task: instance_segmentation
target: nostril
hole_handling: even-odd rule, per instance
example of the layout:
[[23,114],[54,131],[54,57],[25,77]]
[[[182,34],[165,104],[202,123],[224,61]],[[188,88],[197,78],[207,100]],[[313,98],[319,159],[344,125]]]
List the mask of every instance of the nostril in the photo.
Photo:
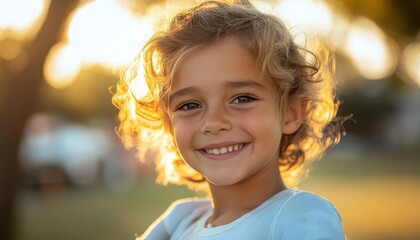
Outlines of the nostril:
[[224,131],[228,130],[232,128],[232,125],[230,121],[225,119],[217,118],[219,119],[209,119],[204,122],[202,126],[202,132],[215,133],[219,132],[220,131]]

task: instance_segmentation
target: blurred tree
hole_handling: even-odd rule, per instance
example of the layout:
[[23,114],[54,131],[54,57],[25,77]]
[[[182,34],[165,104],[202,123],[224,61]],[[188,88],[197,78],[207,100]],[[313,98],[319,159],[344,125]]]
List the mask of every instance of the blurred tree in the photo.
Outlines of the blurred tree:
[[351,113],[355,116],[354,118],[358,124],[346,124],[346,130],[353,135],[361,136],[372,143],[372,145],[376,144],[383,145],[383,141],[385,141],[385,132],[382,125],[384,121],[392,116],[396,113],[397,109],[396,103],[392,99],[393,96],[389,90],[390,89],[385,89],[386,91],[376,94],[372,96],[365,93],[366,89],[358,89],[340,95],[340,99],[343,103],[339,111],[339,115],[347,115]]
[[40,96],[37,112],[52,112],[73,121],[80,122],[88,121],[94,118],[102,118],[111,120],[117,115],[118,111],[111,103],[111,99],[112,95],[109,90],[110,86],[115,85],[118,79],[112,71],[100,65],[93,65],[84,67],[73,83],[65,88],[59,89],[52,88],[52,87],[45,83],[41,89],[42,94]]
[[368,17],[378,24],[387,34],[397,41],[398,44],[405,45],[415,38],[419,31],[420,27],[420,21],[419,17],[420,7],[420,1],[416,0],[407,0],[403,1],[395,0],[377,0],[373,1],[357,0],[358,1],[350,0],[339,0],[356,15],[360,15]]
[[71,0],[67,1],[51,1],[45,21],[38,34],[33,41],[24,46],[25,53],[27,57],[27,65],[19,71],[14,71],[2,66],[2,73],[0,99],[0,204],[0,239],[8,240],[14,238],[14,227],[17,189],[19,185],[19,179],[20,175],[18,154],[19,144],[22,138],[24,126],[26,121],[33,111],[38,97],[38,89],[43,80],[43,67],[46,56],[53,45],[58,41],[65,22],[70,13],[76,6],[78,0]]
[[[341,115],[352,113],[358,124],[347,124],[346,129],[349,134],[353,134],[363,138],[369,140],[373,147],[379,145],[384,149],[386,138],[386,133],[384,124],[397,114],[400,102],[398,100],[398,93],[404,92],[413,87],[402,81],[396,70],[392,75],[377,81],[367,81],[360,76],[351,68],[349,68],[350,63],[343,57],[336,59],[341,62],[337,66],[337,70],[341,66],[341,78],[351,79],[347,85],[355,85],[341,88],[342,92],[340,98],[343,104],[340,108]],[[374,21],[384,32],[389,37],[393,39],[400,50],[419,37],[420,23],[419,12],[420,14],[420,1],[416,0],[408,0],[404,1],[392,0],[377,0],[373,1],[357,0],[339,0],[353,15],[366,17]]]

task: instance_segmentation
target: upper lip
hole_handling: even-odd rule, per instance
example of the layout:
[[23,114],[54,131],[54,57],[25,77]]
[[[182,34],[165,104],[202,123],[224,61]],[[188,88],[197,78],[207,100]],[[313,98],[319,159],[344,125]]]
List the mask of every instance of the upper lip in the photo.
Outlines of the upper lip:
[[225,147],[235,145],[247,143],[245,142],[229,141],[228,141],[227,142],[223,142],[211,144],[198,148],[201,149],[209,149]]

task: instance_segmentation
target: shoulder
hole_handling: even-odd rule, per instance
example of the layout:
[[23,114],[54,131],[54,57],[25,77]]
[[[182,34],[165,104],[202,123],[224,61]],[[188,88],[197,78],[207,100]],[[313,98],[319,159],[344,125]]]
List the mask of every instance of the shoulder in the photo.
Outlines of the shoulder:
[[199,199],[190,198],[174,201],[169,207],[147,230],[143,235],[141,239],[166,239],[173,235],[175,231],[179,231],[179,229],[188,227],[193,220],[202,215],[209,209],[211,208],[211,201],[204,199]]
[[166,212],[166,213],[174,215],[184,215],[189,213],[194,210],[204,208],[202,209],[207,209],[212,206],[210,200],[206,199],[190,198],[185,198],[187,199],[182,199],[175,201],[171,204]]
[[190,224],[192,220],[196,219],[204,214],[208,210],[211,208],[211,202],[206,199],[201,199],[190,198],[178,200],[172,203],[164,214],[163,214],[165,226],[170,232],[173,232],[175,228],[179,227],[181,224],[181,222],[185,222],[186,224]]
[[293,195],[284,207],[284,212],[292,211],[288,213],[293,213],[293,215],[297,215],[300,213],[314,212],[322,215],[325,214],[329,214],[334,216],[341,221],[341,219],[336,209],[330,201],[319,195],[313,193],[297,190],[293,190]]
[[298,190],[292,190],[293,194],[284,204],[282,209],[279,213],[275,229],[276,236],[281,236],[281,239],[345,239],[345,237],[340,216],[334,205],[321,196],[311,193]]

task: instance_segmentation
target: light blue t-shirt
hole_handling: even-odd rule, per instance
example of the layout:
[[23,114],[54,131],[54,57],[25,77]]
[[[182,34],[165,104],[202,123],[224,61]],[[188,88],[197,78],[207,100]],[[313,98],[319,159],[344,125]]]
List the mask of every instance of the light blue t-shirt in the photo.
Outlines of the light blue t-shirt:
[[241,240],[264,240],[268,239],[297,240],[339,240],[346,239],[339,214],[331,203],[323,198],[315,194],[301,191],[296,189],[287,189],[278,193],[253,210],[230,223],[225,225],[214,227],[206,227],[205,223],[212,214],[212,208],[210,200],[182,200],[174,202],[168,210],[150,227],[140,239],[151,240],[214,240],[218,239]]

